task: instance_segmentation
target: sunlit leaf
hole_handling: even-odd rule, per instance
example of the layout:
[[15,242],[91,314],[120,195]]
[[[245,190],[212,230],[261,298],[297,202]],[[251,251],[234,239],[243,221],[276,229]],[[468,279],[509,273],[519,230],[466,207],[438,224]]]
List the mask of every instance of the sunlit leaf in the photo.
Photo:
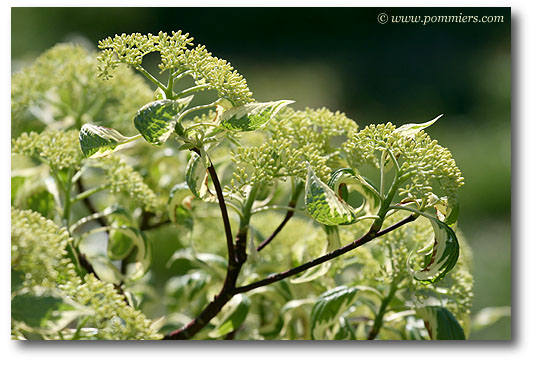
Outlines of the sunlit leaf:
[[431,339],[436,340],[465,340],[464,330],[451,312],[446,308],[438,306],[428,306],[417,309],[417,315],[423,319]]
[[211,191],[211,190],[208,184],[208,173],[207,168],[201,156],[195,152],[191,152],[192,154],[187,167],[186,174],[186,181],[189,188],[194,195],[198,198],[208,202],[211,202],[216,200],[215,192]]
[[313,339],[325,339],[325,332],[330,326],[334,325],[345,312],[355,301],[359,289],[352,287],[340,286],[325,292],[319,296],[314,305],[311,312],[311,318],[310,322],[311,328],[311,335]]
[[433,124],[443,116],[443,113],[435,118],[427,122],[419,123],[415,123],[405,124],[399,127],[395,130],[395,132],[399,132],[401,136],[406,137],[412,137],[418,132],[432,125]]
[[131,137],[127,137],[115,130],[111,128],[89,124],[84,124],[81,129],[79,135],[80,146],[84,156],[88,158],[97,158],[106,156],[123,148],[127,147],[127,143],[135,140],[139,135]]
[[216,338],[224,336],[235,330],[241,326],[245,320],[248,314],[250,305],[250,299],[244,294],[239,294],[234,296],[231,301],[226,310],[226,314],[224,319],[217,328],[210,332],[209,335],[211,337]]
[[424,268],[414,273],[414,278],[419,281],[425,283],[433,283],[440,280],[453,269],[457,262],[460,250],[458,240],[453,230],[446,224],[436,219],[431,220],[434,231],[434,244],[426,255],[428,262],[424,264]]
[[124,279],[124,277],[119,270],[105,254],[98,254],[91,256],[86,257],[91,264],[94,271],[100,279],[100,280],[104,282],[116,284],[120,284]]
[[451,200],[444,196],[435,206],[437,213],[438,218],[446,224],[450,226],[454,225],[457,221],[459,216],[459,203],[457,199]]
[[282,100],[278,101],[261,103],[251,103],[232,108],[222,113],[220,125],[227,130],[236,131],[251,131],[259,129],[265,125],[283,108],[289,104],[294,103],[292,100]]
[[144,138],[148,142],[155,145],[161,145],[165,142],[175,129],[177,123],[176,118],[188,105],[192,99],[192,96],[176,100],[162,99],[151,102],[141,108],[137,113],[134,119],[134,125]]
[[308,165],[308,172],[305,191],[305,204],[310,215],[317,221],[328,226],[334,226],[344,224],[349,224],[355,221],[356,217],[354,209],[336,194],[330,187],[320,180]]
[[376,214],[379,209],[381,201],[379,196],[374,187],[352,169],[348,168],[343,168],[333,172],[329,181],[328,184],[340,198],[344,201],[348,200],[349,191],[355,191],[359,192],[363,199],[362,204],[354,210],[362,215],[367,214]]

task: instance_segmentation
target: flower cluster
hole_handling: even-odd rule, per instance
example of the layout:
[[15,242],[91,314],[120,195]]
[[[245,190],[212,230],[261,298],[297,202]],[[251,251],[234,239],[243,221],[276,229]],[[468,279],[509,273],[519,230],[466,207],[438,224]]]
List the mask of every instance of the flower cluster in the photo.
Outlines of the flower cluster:
[[[263,132],[269,137],[258,146],[239,147],[232,155],[232,159],[236,166],[234,177],[239,186],[252,185],[261,182],[270,182],[276,178],[292,176],[305,180],[307,173],[307,163],[311,166],[317,176],[324,181],[328,181],[332,169],[339,166],[339,142],[357,130],[357,124],[340,112],[332,112],[325,108],[313,109],[307,108],[301,112],[288,107],[278,113],[269,123]],[[230,187],[234,187],[236,182],[233,180]]]
[[[429,200],[433,193],[439,196],[444,195],[453,199],[456,195],[456,191],[464,184],[464,180],[449,150],[441,146],[422,130],[412,134],[403,134],[390,122],[386,124],[370,125],[359,132],[351,135],[348,141],[344,142],[344,148],[350,161],[356,166],[367,164],[379,168],[384,153],[386,158],[384,162],[388,165],[392,165],[391,157],[386,155],[392,153],[397,160],[400,167],[399,175],[404,177],[404,183],[399,190],[400,194],[411,198]],[[436,187],[442,191],[434,191]]]
[[285,138],[279,139],[269,139],[263,144],[259,146],[238,147],[236,151],[231,154],[232,160],[236,167],[229,189],[233,191],[238,190],[246,186],[251,185],[251,186],[262,183],[272,184],[273,180],[277,178],[285,178],[291,176],[305,178],[306,171],[305,167],[301,164],[302,159],[302,155],[301,151],[292,147],[291,141]]
[[66,230],[61,228],[52,221],[44,219],[39,213],[29,210],[11,209],[11,261],[12,269],[23,272],[25,276],[24,283],[25,287],[39,286],[48,287],[54,287],[59,283],[63,283],[70,278],[76,277],[74,266],[67,257],[66,248],[72,240]]
[[12,119],[13,123],[12,133],[17,136],[24,125],[34,122],[42,129],[44,124],[57,129],[69,128],[74,125],[79,128],[83,124],[98,121],[105,126],[117,128],[122,132],[127,132],[131,127],[130,121],[137,110],[152,99],[153,93],[143,78],[127,68],[120,68],[114,72],[116,83],[108,83],[95,77],[98,62],[96,58],[97,54],[86,50],[82,46],[70,44],[60,44],[43,53],[35,62],[12,75],[11,94]]
[[158,52],[161,58],[160,71],[170,70],[171,75],[181,76],[190,75],[194,80],[196,85],[206,89],[212,89],[218,92],[219,97],[226,97],[236,104],[244,104],[254,100],[245,80],[227,61],[213,56],[202,44],[193,48],[192,37],[179,31],[171,34],[161,32],[157,35],[143,35],[139,33],[117,35],[113,38],[109,37],[99,42],[99,48],[103,49],[99,59],[99,76],[107,80],[113,76],[112,71],[121,64],[127,64],[141,71],[141,65],[144,56],[152,52]]
[[83,156],[79,147],[78,138],[78,131],[73,130],[68,132],[53,130],[48,130],[38,134],[37,132],[24,133],[16,139],[12,140],[12,153],[19,154],[39,159],[48,165],[54,170],[61,170],[67,168],[80,169]]
[[[150,320],[146,318],[144,314],[125,303],[121,295],[117,293],[112,284],[108,284],[98,280],[92,275],[87,275],[82,279],[78,276],[74,265],[67,256],[67,247],[71,241],[68,232],[51,221],[46,219],[37,213],[29,210],[12,209],[11,215],[12,227],[12,270],[25,273],[23,286],[28,288],[37,286],[59,290],[75,302],[92,310],[93,314],[86,323],[86,327],[93,327],[94,331],[87,333],[83,332],[80,338],[95,339],[158,339],[162,337],[152,329]],[[14,334],[20,333],[15,325]]]
[[107,171],[107,175],[111,183],[110,192],[114,194],[124,193],[130,197],[132,201],[142,206],[149,211],[154,211],[159,205],[159,200],[157,196],[149,186],[145,183],[141,174],[134,170],[134,168],[126,163],[118,156],[109,156],[99,160],[99,165]]

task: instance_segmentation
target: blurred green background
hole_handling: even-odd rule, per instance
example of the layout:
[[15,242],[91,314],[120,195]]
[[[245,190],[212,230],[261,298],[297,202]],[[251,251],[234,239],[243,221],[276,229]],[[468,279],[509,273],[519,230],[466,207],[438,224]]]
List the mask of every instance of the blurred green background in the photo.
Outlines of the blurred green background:
[[[427,121],[442,113],[444,117],[427,132],[450,149],[464,175],[466,184],[460,191],[461,215],[459,226],[473,248],[475,284],[473,314],[487,306],[511,306],[511,25],[510,8],[12,8],[12,73],[58,42],[78,42],[95,49],[98,40],[117,33],[148,32],[183,30],[195,37],[195,43],[205,44],[214,55],[228,60],[247,80],[257,100],[294,99],[296,108],[328,106],[331,110],[341,110],[361,125],[391,121],[396,124]],[[390,21],[392,15],[460,15],[504,15],[504,23],[398,24]],[[470,339],[511,339],[511,318],[503,318],[492,326],[471,334]],[[377,23],[377,15],[384,12],[390,16],[387,24]]]

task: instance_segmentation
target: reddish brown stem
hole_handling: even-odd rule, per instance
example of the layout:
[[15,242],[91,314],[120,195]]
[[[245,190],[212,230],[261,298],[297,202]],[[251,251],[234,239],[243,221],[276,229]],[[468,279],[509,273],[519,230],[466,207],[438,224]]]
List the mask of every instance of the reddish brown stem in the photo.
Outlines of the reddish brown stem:
[[[229,266],[224,284],[219,294],[215,296],[213,300],[205,307],[199,315],[186,325],[184,327],[172,332],[164,337],[164,340],[186,340],[191,338],[209,323],[221,310],[226,304],[235,294],[235,288],[237,279],[244,261],[242,262],[236,262],[233,267]],[[236,244],[238,248],[245,247],[247,232],[236,235]]]
[[[241,230],[236,237],[236,243],[234,244],[232,233],[225,201],[219,179],[213,165],[210,160],[210,164],[208,171],[214,185],[222,216],[227,243],[228,253],[228,267],[226,277],[222,289],[207,306],[203,309],[201,313],[188,324],[164,337],[165,340],[181,340],[190,339],[211,321],[220,311],[229,300],[233,297],[237,278],[244,262],[246,258],[246,253],[240,253],[246,246],[247,230]],[[201,156],[200,150],[195,148],[194,151]]]
[[265,286],[292,276],[330,260],[348,252],[368,242],[408,223],[415,220],[416,216],[410,215],[410,216],[391,226],[378,232],[370,231],[362,237],[338,249],[311,261],[283,272],[271,275],[262,280],[254,282],[255,283],[235,288],[235,294],[242,293],[264,286]]
[[[294,210],[288,210],[283,220],[268,238],[263,241],[257,248],[257,251],[261,251],[265,247],[275,238],[287,223],[294,215]],[[303,185],[299,183],[298,184],[292,193],[292,197],[289,203],[288,202],[288,207],[295,208],[298,198],[303,189]]]

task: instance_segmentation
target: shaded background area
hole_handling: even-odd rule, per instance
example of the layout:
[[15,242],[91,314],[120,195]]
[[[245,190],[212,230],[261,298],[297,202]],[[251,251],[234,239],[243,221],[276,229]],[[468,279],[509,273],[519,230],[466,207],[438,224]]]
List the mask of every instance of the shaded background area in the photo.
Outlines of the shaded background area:
[[[217,56],[228,60],[247,80],[256,100],[294,99],[296,108],[328,106],[331,110],[341,110],[361,125],[391,121],[396,124],[427,121],[442,113],[444,117],[426,132],[451,150],[465,178],[466,184],[460,191],[461,213],[459,226],[474,250],[475,294],[473,312],[489,306],[511,305],[511,81],[511,25],[510,8],[12,8],[12,72],[56,43],[69,41],[83,43],[94,49],[99,40],[117,33],[172,31],[182,30],[188,32]],[[504,15],[504,23],[399,24],[390,21],[392,15],[460,15]],[[506,318],[485,330],[472,333],[470,339],[511,339],[511,319]],[[384,11],[390,16],[388,24],[379,24],[376,16]]]

